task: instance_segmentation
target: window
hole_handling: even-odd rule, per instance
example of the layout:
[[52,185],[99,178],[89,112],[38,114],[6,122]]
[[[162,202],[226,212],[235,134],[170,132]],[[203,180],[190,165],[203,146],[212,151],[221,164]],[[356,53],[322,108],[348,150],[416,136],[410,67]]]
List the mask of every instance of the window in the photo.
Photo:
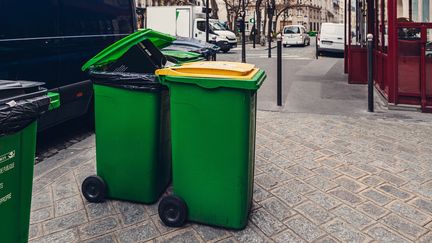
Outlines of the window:
[[300,28],[295,26],[288,26],[290,27],[286,27],[284,30],[284,34],[300,34],[301,32],[300,33]]
[[401,22],[430,22],[431,20],[432,10],[430,2],[430,0],[397,0],[397,13],[398,21]]
[[206,27],[206,22],[204,21],[197,21],[197,27],[199,31],[201,31],[205,32],[206,30],[205,25]]
[[0,0],[0,39],[26,38],[45,37],[56,36],[58,32],[58,1],[56,0],[35,1],[25,0],[20,1],[14,0]]
[[133,15],[131,1],[129,0],[58,0],[60,11],[60,17],[59,21],[61,26],[60,35],[66,36],[81,35],[114,34],[118,34],[133,33]]

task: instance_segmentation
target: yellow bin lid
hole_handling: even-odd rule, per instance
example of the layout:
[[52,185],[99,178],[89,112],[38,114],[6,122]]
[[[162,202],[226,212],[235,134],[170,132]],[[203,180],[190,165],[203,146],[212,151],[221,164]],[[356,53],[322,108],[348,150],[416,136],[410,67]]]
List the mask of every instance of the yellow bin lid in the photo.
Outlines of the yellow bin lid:
[[249,64],[233,62],[199,62],[187,63],[180,66],[175,66],[162,69],[156,70],[156,75],[158,75],[159,79],[162,84],[170,86],[171,83],[179,83],[194,84],[204,88],[210,89],[222,87],[255,90],[259,89],[266,77],[266,75],[264,71],[257,68],[253,64]]

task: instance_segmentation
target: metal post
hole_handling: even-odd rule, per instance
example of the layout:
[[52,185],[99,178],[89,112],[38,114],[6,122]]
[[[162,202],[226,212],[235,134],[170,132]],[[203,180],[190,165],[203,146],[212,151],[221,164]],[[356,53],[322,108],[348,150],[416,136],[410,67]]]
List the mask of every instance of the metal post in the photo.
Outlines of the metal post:
[[253,33],[253,47],[255,50],[256,44],[256,21],[255,10],[254,12],[254,18],[253,16],[254,21],[252,29],[254,30]]
[[209,0],[206,0],[206,29],[205,27],[206,35],[206,42],[209,42]]
[[318,33],[315,37],[316,41],[315,46],[316,55],[316,59],[320,58],[319,57],[318,42]]
[[282,106],[282,40],[280,36],[278,36],[277,39],[277,104],[278,106]]
[[368,73],[368,111],[370,112],[374,112],[374,99],[373,88],[374,90],[373,83],[373,34],[369,33],[367,36],[367,55],[368,59],[367,63]]
[[273,11],[273,6],[271,6],[271,3],[268,3],[267,7],[268,21],[268,58],[271,58],[271,52],[272,30],[272,25]]
[[245,63],[246,61],[246,44],[245,27],[246,27],[245,22],[245,14],[246,16],[245,7],[245,0],[242,0],[242,34],[242,63]]

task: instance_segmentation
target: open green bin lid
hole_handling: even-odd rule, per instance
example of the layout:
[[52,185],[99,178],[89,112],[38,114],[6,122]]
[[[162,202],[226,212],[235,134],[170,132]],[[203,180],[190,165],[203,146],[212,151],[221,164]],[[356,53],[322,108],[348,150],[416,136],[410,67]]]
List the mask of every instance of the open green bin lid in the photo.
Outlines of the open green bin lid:
[[159,78],[162,84],[168,85],[171,83],[183,83],[194,84],[207,89],[222,87],[253,90],[257,90],[261,86],[267,76],[264,71],[255,67],[255,65],[251,64],[232,62],[227,62],[215,61],[213,62],[200,62],[186,63],[182,65],[165,68],[156,70],[156,74]]
[[157,48],[161,49],[166,47],[170,45],[175,39],[175,37],[155,31],[151,29],[145,29],[136,32],[121,39],[106,48],[99,53],[84,64],[80,70],[85,71],[92,67],[101,67],[116,61],[121,57],[133,46],[147,39],[151,41]]

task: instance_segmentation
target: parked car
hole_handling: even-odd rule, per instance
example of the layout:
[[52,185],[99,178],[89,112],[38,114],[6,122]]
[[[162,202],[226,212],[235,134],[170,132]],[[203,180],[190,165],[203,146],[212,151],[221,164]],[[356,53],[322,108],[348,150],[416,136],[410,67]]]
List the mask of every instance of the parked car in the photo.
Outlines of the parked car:
[[45,1],[24,0],[20,1],[12,0],[0,0],[0,80],[24,80],[44,82],[46,87],[50,90],[60,93],[61,105],[60,109],[45,113],[41,118],[39,124],[39,129],[42,130],[73,118],[77,118],[92,112],[92,104],[93,90],[87,74],[81,71],[81,66],[88,60],[107,46],[127,35],[133,33],[137,28],[136,23],[135,4],[133,0],[102,1],[98,0],[65,0]]
[[344,51],[344,24],[328,23],[322,23],[320,31],[317,37],[318,39],[318,53],[319,55],[323,53],[323,52],[336,53],[343,53]]
[[284,47],[286,47],[290,45],[297,45],[306,46],[310,45],[310,38],[304,26],[300,25],[287,25],[289,26],[284,26],[282,33],[282,43]]

